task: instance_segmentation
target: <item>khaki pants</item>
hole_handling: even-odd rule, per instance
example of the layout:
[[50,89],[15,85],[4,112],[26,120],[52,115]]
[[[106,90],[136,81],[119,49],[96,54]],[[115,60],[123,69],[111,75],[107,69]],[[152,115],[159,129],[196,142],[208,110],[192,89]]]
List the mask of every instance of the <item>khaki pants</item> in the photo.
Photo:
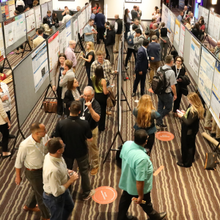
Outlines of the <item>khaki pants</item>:
[[93,167],[91,168],[95,168],[99,167],[99,151],[97,146],[98,140],[98,125],[96,128],[92,130],[92,133],[93,141],[87,141],[89,153],[89,159],[90,165]]
[[121,38],[121,34],[116,34],[115,37],[115,50],[118,51],[119,51],[119,43]]
[[212,116],[211,111],[210,113],[209,109],[206,110],[205,122],[204,126],[207,127],[212,127],[212,121],[211,123]]
[[150,75],[149,84],[151,84],[156,71],[157,71],[157,70],[160,66],[160,61],[154,62],[150,61]]
[[220,138],[220,129],[217,124],[215,120],[214,119],[213,117],[212,125],[212,129],[211,133],[216,133],[216,138]]

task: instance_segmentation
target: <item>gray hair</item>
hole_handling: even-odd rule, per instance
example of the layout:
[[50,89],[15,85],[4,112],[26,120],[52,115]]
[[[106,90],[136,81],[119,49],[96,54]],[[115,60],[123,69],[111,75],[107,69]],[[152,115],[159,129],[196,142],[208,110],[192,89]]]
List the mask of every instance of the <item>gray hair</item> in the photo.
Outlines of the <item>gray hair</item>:
[[152,41],[153,39],[154,41],[158,39],[159,38],[155,35],[153,35],[152,37]]
[[88,90],[87,91],[89,90],[93,96],[94,94],[94,90],[92,86],[86,86],[84,89],[84,91]]

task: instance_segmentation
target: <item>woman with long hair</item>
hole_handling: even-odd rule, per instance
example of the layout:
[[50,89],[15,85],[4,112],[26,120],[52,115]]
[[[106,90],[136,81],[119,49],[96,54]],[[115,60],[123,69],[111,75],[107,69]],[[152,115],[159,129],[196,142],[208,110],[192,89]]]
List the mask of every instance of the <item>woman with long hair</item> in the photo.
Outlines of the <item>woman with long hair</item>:
[[62,72],[64,71],[64,63],[66,59],[66,55],[63,53],[61,53],[58,58],[57,66],[55,70],[54,72],[53,70],[52,81],[52,87],[53,91],[57,93],[57,111],[58,117],[61,117],[63,113],[63,101],[61,97],[62,93],[62,87],[59,86],[60,77],[62,76]]
[[149,150],[148,153],[150,156],[155,139],[155,134],[156,130],[157,130],[155,125],[154,120],[160,117],[160,114],[156,111],[154,106],[153,105],[151,97],[148,95],[142,95],[140,99],[136,108],[134,108],[133,113],[133,114],[136,118],[136,122],[134,126],[135,130],[141,129],[145,129],[147,132],[149,136],[148,141],[145,147],[146,148]]
[[97,66],[95,70],[95,74],[92,78],[92,81],[95,92],[95,99],[99,102],[101,109],[101,117],[99,123],[99,131],[101,132],[105,130],[105,125],[106,111],[107,93],[108,95],[107,85],[106,81],[104,77],[103,67],[101,66]]
[[130,25],[132,22],[131,17],[130,19],[129,12],[130,12],[129,9],[125,9],[124,18],[125,32],[124,37],[126,41],[127,39],[127,35],[130,30]]
[[81,97],[79,89],[79,84],[76,78],[74,78],[74,79],[67,82],[67,91],[65,92],[65,96],[63,101],[65,104],[65,115],[69,116],[70,111],[69,110],[70,107],[72,102],[80,99]]
[[199,127],[199,121],[204,118],[204,108],[200,98],[199,97],[197,93],[193,92],[194,93],[190,93],[187,97],[190,105],[189,106],[187,110],[185,111],[182,110],[178,112],[178,117],[181,118],[182,122],[181,131],[181,146],[182,158],[182,162],[178,161],[177,165],[183,167],[191,167],[193,162],[194,162],[195,148],[195,144],[196,134],[198,133]]
[[87,42],[86,45],[86,54],[82,54],[84,55],[79,57],[81,58],[85,61],[85,65],[88,79],[88,85],[91,86],[92,86],[92,82],[90,76],[90,72],[91,66],[95,59],[95,54],[94,43],[92,42]]

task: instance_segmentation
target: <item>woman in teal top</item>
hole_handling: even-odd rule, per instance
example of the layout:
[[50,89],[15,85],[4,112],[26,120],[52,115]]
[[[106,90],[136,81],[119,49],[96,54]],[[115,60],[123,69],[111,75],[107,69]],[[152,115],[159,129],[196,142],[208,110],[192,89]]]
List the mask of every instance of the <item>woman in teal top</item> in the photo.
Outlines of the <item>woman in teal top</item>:
[[92,81],[95,92],[95,99],[99,102],[101,109],[101,117],[99,123],[99,131],[101,132],[105,130],[105,126],[106,108],[107,95],[108,93],[106,80],[104,78],[104,74],[102,66],[98,66],[95,70],[95,74],[92,78]]

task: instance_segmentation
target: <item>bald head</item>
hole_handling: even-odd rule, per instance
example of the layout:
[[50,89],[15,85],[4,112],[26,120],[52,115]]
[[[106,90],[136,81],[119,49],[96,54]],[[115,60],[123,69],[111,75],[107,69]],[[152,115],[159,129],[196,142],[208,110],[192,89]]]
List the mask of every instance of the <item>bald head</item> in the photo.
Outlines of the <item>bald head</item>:
[[184,11],[187,11],[188,7],[186,6],[184,6]]
[[75,48],[76,44],[77,43],[73,40],[70,40],[69,43],[69,47],[73,49]]
[[117,13],[115,16],[115,19],[119,19],[119,15]]

